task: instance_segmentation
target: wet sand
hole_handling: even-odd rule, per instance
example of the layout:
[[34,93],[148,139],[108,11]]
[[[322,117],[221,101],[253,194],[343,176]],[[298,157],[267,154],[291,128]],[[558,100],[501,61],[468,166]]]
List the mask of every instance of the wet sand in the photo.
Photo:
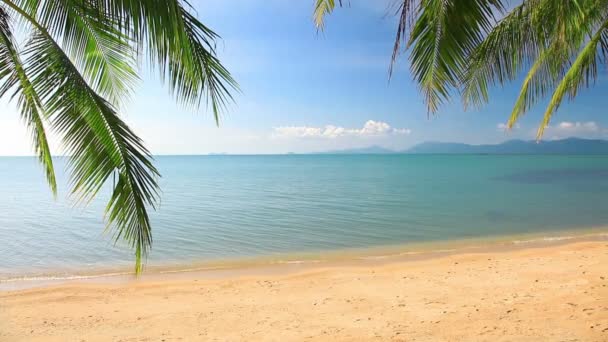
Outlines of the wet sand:
[[357,341],[463,341],[608,341],[608,241],[587,241],[540,247],[508,250],[452,253],[423,259],[382,262],[351,261],[347,264],[321,264],[284,272],[234,273],[224,276],[210,278],[199,272],[183,273],[178,276],[160,275],[127,282],[77,281],[35,289],[0,292],[0,341],[174,341],[239,340],[288,341],[312,340]]

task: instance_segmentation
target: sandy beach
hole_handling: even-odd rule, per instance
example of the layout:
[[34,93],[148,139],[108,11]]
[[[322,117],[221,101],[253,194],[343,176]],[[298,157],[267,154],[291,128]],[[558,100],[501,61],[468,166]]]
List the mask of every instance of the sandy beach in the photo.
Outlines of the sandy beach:
[[204,279],[193,273],[179,279],[142,280],[116,284],[108,283],[75,282],[36,289],[0,292],[0,341],[297,341],[301,340],[336,341],[608,341],[608,243],[604,241],[570,243],[548,247],[477,253],[460,253],[423,260],[402,261],[371,265],[317,266],[298,272],[227,277],[218,279]]

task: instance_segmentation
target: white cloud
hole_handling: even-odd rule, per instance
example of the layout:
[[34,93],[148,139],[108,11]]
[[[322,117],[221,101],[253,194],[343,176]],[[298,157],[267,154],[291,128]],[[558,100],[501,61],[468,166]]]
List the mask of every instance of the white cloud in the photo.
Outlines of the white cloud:
[[560,130],[570,131],[575,130],[580,130],[584,131],[595,132],[599,130],[599,127],[596,122],[591,121],[589,122],[583,122],[585,123],[578,122],[572,123],[574,122],[562,122],[558,124],[557,128]]
[[498,131],[505,132],[507,132],[511,130],[515,130],[520,128],[521,127],[518,123],[513,126],[513,127],[509,129],[508,125],[505,123],[498,123],[496,127]]
[[411,134],[411,129],[407,128],[395,128],[393,132],[397,134],[402,134],[407,135]]
[[331,125],[327,125],[323,127],[297,126],[288,126],[274,127],[272,136],[280,138],[329,138],[333,139],[341,137],[380,137],[392,135],[409,135],[412,131],[407,128],[393,128],[388,123],[379,121],[368,120],[362,128],[348,128]]
[[294,137],[315,137],[321,135],[322,132],[320,128],[300,126],[286,126],[282,127],[275,127],[274,130],[275,136]]
[[608,133],[608,129],[604,128],[594,121],[582,122],[574,122],[564,121],[554,125],[548,126],[545,130],[544,136],[549,139],[559,139],[569,137],[581,137],[594,138],[605,137]]

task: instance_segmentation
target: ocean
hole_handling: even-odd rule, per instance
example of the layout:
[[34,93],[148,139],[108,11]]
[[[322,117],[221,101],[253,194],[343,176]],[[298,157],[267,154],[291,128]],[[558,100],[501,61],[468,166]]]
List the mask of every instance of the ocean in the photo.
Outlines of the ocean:
[[[323,253],[360,248],[475,238],[487,238],[525,234],[556,234],[608,226],[608,156],[486,155],[307,155],[221,156],[159,156],[154,159],[161,173],[162,201],[157,211],[151,213],[154,243],[147,262],[147,266],[175,266],[230,259],[264,257],[286,257],[302,253]],[[98,270],[131,270],[134,255],[125,245],[113,243],[112,232],[104,233],[103,210],[111,189],[103,189],[98,199],[86,206],[75,206],[70,198],[64,158],[56,159],[59,193],[55,200],[45,181],[42,169],[32,157],[0,157],[0,281],[26,277],[94,273]]]

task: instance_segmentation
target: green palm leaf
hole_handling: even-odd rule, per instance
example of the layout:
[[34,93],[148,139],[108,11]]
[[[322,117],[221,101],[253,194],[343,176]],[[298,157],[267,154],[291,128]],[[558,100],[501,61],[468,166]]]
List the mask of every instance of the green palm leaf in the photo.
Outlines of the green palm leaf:
[[485,33],[492,29],[494,13],[503,10],[503,5],[501,1],[478,0],[470,1],[448,0],[423,0],[421,4],[420,13],[412,30],[408,45],[411,49],[410,61],[413,75],[419,84],[430,113],[435,113],[438,109],[451,95],[451,91],[459,87],[461,77],[467,65],[467,57],[483,39]]
[[478,107],[488,102],[488,90],[490,86],[501,84],[514,80],[524,68],[537,58],[540,48],[538,42],[538,35],[533,28],[531,17],[531,8],[526,2],[515,8],[498,23],[479,45],[471,52],[462,79],[462,97],[465,107],[474,106]]
[[[489,101],[489,87],[505,84],[523,76],[523,82],[508,123],[510,127],[542,98],[553,92],[551,101],[539,130],[539,138],[566,93],[573,99],[580,88],[590,86],[596,78],[597,62],[606,66],[606,52],[608,48],[603,25],[608,19],[608,0],[523,0],[507,13],[506,8],[507,1],[495,0],[398,0],[398,24],[390,71],[400,52],[401,43],[408,41],[406,49],[410,51],[411,70],[422,91],[429,112],[434,113],[459,90],[465,107],[480,106]],[[335,6],[334,2],[318,0],[315,15],[317,27],[321,24],[323,16],[331,12]],[[503,17],[496,21],[495,15]]]
[[207,99],[217,123],[221,111],[232,98],[231,91],[238,91],[238,86],[230,74],[217,59],[214,43],[221,37],[204,25],[189,12],[190,5],[187,1],[171,0],[117,0],[109,1],[87,0],[59,0],[55,1],[15,0],[15,4],[44,26],[56,40],[60,38],[86,79],[96,91],[116,105],[131,89],[136,77],[134,61],[142,61],[141,54],[145,53],[150,67],[158,71],[162,81],[168,84],[179,102],[191,108],[198,108],[203,98]]
[[31,134],[34,150],[44,168],[47,181],[53,193],[56,194],[57,190],[56,179],[50,149],[48,144],[46,131],[41,113],[41,105],[40,100],[28,77],[25,73],[24,67],[14,42],[9,21],[9,16],[4,7],[0,7],[0,81],[2,84],[0,87],[0,97],[4,96],[9,90],[14,89],[13,97],[17,96],[22,118],[28,127]]
[[147,51],[150,65],[158,71],[163,81],[169,84],[171,90],[179,102],[189,107],[199,107],[202,98],[207,99],[217,123],[219,121],[219,112],[232,98],[231,91],[238,91],[238,86],[230,74],[222,65],[216,57],[215,42],[219,37],[216,33],[204,25],[187,10],[190,6],[187,1],[169,0],[165,1],[151,0],[115,0],[107,3],[104,9],[111,17],[118,18],[122,30],[128,34],[138,46],[137,51]]
[[[111,178],[116,179],[106,209],[107,229],[113,230],[116,241],[125,240],[135,251],[135,273],[141,273],[143,261],[153,242],[148,210],[155,207],[158,200],[158,172],[152,164],[152,158],[142,142],[119,117],[117,109],[129,95],[137,78],[138,63],[145,54],[151,67],[159,70],[180,102],[197,108],[206,100],[218,122],[221,110],[232,100],[231,91],[238,89],[236,83],[217,57],[214,44],[219,37],[190,13],[188,2],[175,0],[118,0],[110,1],[88,0],[0,0],[6,7],[0,7],[0,95],[12,90],[18,95],[22,115],[33,131],[36,151],[47,170],[47,176],[55,192],[55,180],[44,127],[47,123],[62,139],[64,149],[70,158],[72,192],[78,202],[88,203]],[[9,13],[32,33],[23,52],[15,49],[8,20]]]
[[120,31],[118,20],[105,12],[98,1],[68,0],[38,1],[26,0],[19,0],[14,2],[21,7],[29,9],[28,15],[35,19],[42,26],[57,40],[62,42],[62,47],[82,72],[88,83],[100,94],[117,106],[128,97],[137,79],[135,54],[129,37]]
[[586,44],[574,61],[557,86],[546,109],[541,123],[537,133],[537,138],[541,138],[545,129],[548,125],[553,114],[559,107],[562,102],[565,95],[567,94],[572,98],[576,97],[578,92],[581,87],[587,87],[597,79],[597,74],[598,52],[603,51],[604,62],[606,62],[605,57],[606,47],[608,47],[608,19],[600,27],[597,31]]
[[[313,20],[316,27],[320,30],[324,30],[324,20],[325,16],[330,14],[335,8],[336,4],[336,0],[316,0],[313,13]],[[342,0],[338,0],[338,4],[342,7]]]
[[54,129],[62,135],[66,152],[71,156],[72,182],[74,191],[80,201],[89,201],[100,189],[110,176],[116,173],[119,178],[107,207],[108,224],[116,224],[117,229],[116,239],[123,238],[128,241],[135,250],[137,274],[141,271],[141,262],[152,242],[150,225],[146,206],[155,206],[157,194],[157,185],[156,180],[158,173],[151,163],[151,158],[141,142],[117,115],[112,105],[99,96],[87,83],[76,67],[53,40],[43,32],[37,32],[29,43],[27,64],[31,66],[32,83],[39,93],[51,115],[50,120]]
[[478,106],[488,101],[488,89],[490,85],[504,84],[515,79],[523,70],[527,71],[508,123],[509,128],[513,126],[520,116],[527,111],[542,98],[554,89],[571,63],[571,56],[576,55],[596,21],[603,16],[598,1],[560,2],[541,0],[529,0],[514,9],[504,18],[496,26],[473,52],[463,78],[462,96],[466,107],[471,104]]

